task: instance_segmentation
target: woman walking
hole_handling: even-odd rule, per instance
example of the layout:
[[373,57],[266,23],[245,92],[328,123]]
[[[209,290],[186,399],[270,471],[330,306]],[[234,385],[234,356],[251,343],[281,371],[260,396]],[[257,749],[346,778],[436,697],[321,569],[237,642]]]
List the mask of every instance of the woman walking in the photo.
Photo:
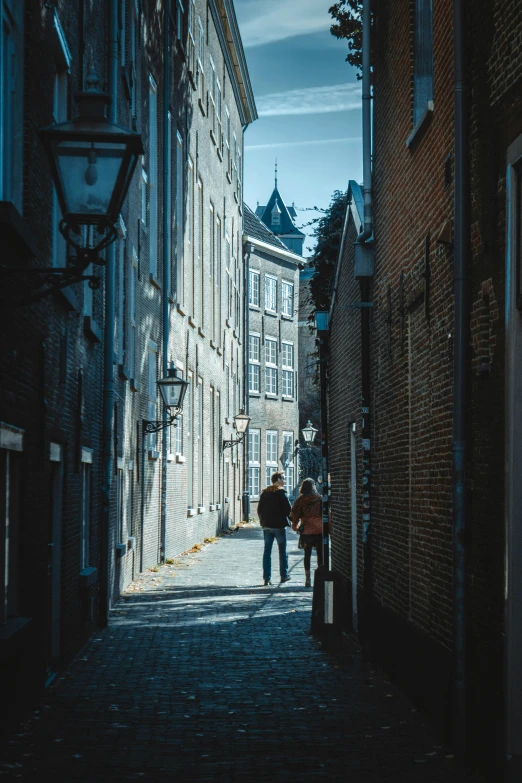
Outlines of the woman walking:
[[317,492],[315,483],[312,479],[308,478],[301,483],[300,494],[293,504],[290,515],[293,530],[299,533],[299,548],[304,550],[305,586],[311,587],[310,569],[312,549],[316,549],[318,566],[322,565],[322,535],[323,531],[321,497]]

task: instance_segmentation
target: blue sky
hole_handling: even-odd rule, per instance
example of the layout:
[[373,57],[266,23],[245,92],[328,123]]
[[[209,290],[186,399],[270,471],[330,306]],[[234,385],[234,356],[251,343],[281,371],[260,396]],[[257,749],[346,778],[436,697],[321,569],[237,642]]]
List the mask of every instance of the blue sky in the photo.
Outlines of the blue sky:
[[[274,160],[278,160],[278,185],[283,199],[289,204],[295,202],[296,208],[316,206],[327,207],[334,189],[346,189],[349,179],[362,180],[361,148],[361,84],[356,78],[355,70],[346,63],[346,43],[335,39],[329,32],[331,20],[328,10],[334,0],[234,0],[259,115],[259,119],[247,129],[245,136],[245,172],[244,195],[248,204],[255,209],[257,202],[265,204],[274,187]],[[300,224],[311,219],[316,213],[298,212]],[[310,238],[305,244],[305,252],[314,245]]]

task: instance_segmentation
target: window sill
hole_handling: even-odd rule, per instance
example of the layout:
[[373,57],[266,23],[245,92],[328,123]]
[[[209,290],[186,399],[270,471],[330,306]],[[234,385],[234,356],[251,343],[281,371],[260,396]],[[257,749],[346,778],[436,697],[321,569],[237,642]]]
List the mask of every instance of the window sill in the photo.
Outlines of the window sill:
[[200,97],[198,100],[198,105],[203,116],[206,116],[206,112],[202,102]]
[[182,304],[178,302],[176,305],[177,310],[180,315],[185,316],[187,315],[187,312],[183,305],[184,304]]
[[273,310],[265,309],[264,311],[265,315],[268,315],[272,317],[277,317],[277,312]]
[[210,129],[210,137],[214,145],[217,145],[216,138],[212,129]]
[[221,151],[219,147],[217,145],[216,150],[217,154],[221,162],[223,160],[223,156]]
[[77,299],[73,291],[68,287],[66,287],[58,290],[58,292],[62,301],[70,312],[78,310],[78,306]]
[[222,356],[222,350],[220,346],[218,345],[217,347],[217,351],[218,355]]
[[188,322],[191,327],[195,328],[196,326],[196,324],[194,320],[193,321],[193,316],[189,315],[188,318]]
[[295,400],[296,399],[292,396],[282,395],[282,400],[288,402],[294,402]]
[[252,397],[258,397],[258,399],[261,395],[260,392],[253,391],[249,390],[249,396]]
[[203,506],[198,505],[197,510],[198,515],[206,512],[206,508]]
[[226,176],[229,183],[230,185],[232,182],[232,180],[230,175],[228,171],[227,170]]
[[225,497],[224,500],[225,504],[229,504],[230,503],[230,499],[229,497]]
[[156,289],[161,290],[161,286],[158,280],[153,273],[149,273],[149,281]]
[[134,378],[130,378],[129,381],[129,387],[132,392],[138,392],[139,388],[137,382]]
[[225,423],[230,424],[232,420],[230,416],[227,416],[225,419]]
[[277,394],[267,393],[265,394],[265,398],[270,399],[278,399],[278,395]]
[[282,313],[281,316],[281,318],[285,320],[292,321],[294,316]]
[[216,349],[217,349],[217,345],[212,338],[211,340],[210,338],[210,344],[211,348]]
[[97,582],[98,578],[98,573],[96,567],[86,567],[79,572],[80,588],[85,589],[89,588]]
[[171,463],[176,461],[176,456],[174,453],[169,452],[167,455],[166,460],[167,458],[167,462]]
[[234,337],[238,338],[239,336],[239,331],[238,329],[234,327],[233,332]]
[[228,318],[226,320],[226,326],[230,328],[231,328],[232,324],[231,320],[232,319]]
[[249,309],[255,311],[259,312],[260,310],[260,309],[259,305],[257,305],[249,303]]
[[221,503],[217,503],[216,506],[216,510],[221,510],[222,505]]
[[188,508],[187,511],[187,515],[188,517],[192,517],[195,516],[196,512],[197,511],[193,508]]
[[203,338],[207,337],[206,336],[206,333],[205,333],[203,328],[202,327],[198,327],[198,334]]
[[216,509],[216,504],[210,504],[209,507],[209,511],[215,511]]
[[149,449],[148,452],[148,459],[154,461],[158,460],[160,456],[160,452],[154,449]]
[[434,101],[428,101],[426,108],[405,142],[408,149],[412,148],[420,136],[422,131],[428,126],[434,111]]
[[186,459],[186,457],[185,456],[178,453],[174,456],[176,456],[176,461],[178,464],[182,464],[185,463]]
[[236,192],[234,192],[234,198],[237,204],[238,202],[239,204],[239,200]]
[[197,89],[195,78],[193,73],[190,69],[188,72],[188,76],[193,92]]
[[130,373],[129,369],[124,365],[126,364],[118,364],[118,372],[120,379],[125,381],[130,379]]
[[185,62],[186,60],[186,54],[185,49],[180,39],[176,39],[176,52],[182,61]]
[[84,333],[87,338],[96,343],[101,342],[102,338],[102,334],[99,327],[91,316],[86,315],[84,318]]
[[116,558],[119,559],[123,558],[127,553],[127,545],[123,543],[118,543],[115,548],[116,552]]

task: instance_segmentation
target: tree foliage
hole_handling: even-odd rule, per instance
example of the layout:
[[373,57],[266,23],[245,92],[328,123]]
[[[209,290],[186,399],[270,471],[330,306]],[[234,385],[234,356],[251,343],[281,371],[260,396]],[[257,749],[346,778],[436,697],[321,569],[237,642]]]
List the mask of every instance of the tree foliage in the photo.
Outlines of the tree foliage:
[[335,190],[329,206],[315,222],[314,235],[317,241],[316,247],[310,263],[315,268],[315,273],[310,282],[310,289],[313,302],[316,310],[329,310],[336,265],[342,235],[347,199],[347,192]]
[[331,34],[338,38],[347,40],[349,52],[346,58],[347,62],[358,69],[358,76],[360,76],[362,65],[362,0],[339,0],[330,7],[329,12],[335,21],[330,28]]

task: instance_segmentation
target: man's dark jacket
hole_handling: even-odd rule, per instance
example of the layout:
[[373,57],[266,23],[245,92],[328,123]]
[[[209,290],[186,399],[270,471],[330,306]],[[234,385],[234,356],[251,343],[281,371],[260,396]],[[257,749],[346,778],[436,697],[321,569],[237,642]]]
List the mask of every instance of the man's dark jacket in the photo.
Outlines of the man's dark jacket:
[[262,527],[283,529],[289,525],[288,518],[291,510],[291,506],[284,490],[276,485],[271,485],[262,491],[257,508],[257,512],[260,519],[260,523]]

